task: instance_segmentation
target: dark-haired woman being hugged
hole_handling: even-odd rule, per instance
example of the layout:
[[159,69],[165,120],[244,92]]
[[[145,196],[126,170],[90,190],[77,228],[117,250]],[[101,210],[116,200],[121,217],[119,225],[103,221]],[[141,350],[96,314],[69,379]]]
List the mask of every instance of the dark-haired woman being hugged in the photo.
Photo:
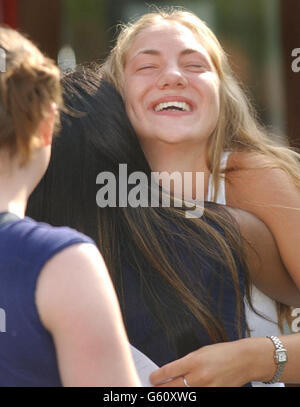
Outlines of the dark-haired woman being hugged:
[[[214,385],[235,386],[245,385],[253,379],[264,379],[245,368],[245,359],[239,357],[246,347],[236,346],[246,335],[244,293],[249,300],[248,281],[250,277],[261,289],[265,289],[277,299],[290,304],[299,304],[299,292],[284,269],[271,234],[264,224],[252,215],[242,211],[228,210],[222,206],[211,203],[205,204],[204,215],[198,219],[185,218],[185,208],[163,207],[153,207],[149,205],[123,206],[118,204],[120,187],[124,188],[124,180],[119,171],[119,164],[126,164],[128,175],[141,171],[150,182],[151,171],[135,133],[128,119],[121,96],[110,83],[100,80],[99,72],[79,67],[76,71],[63,77],[64,101],[71,114],[63,114],[61,131],[53,146],[52,158],[47,173],[31,197],[27,212],[36,219],[46,221],[54,225],[68,225],[86,233],[98,242],[116,288],[130,342],[160,366],[173,361],[201,348],[220,342],[230,341],[225,353],[216,349],[216,359],[210,358],[210,365],[213,369],[213,379],[219,379]],[[184,373],[179,375],[176,385],[198,384]],[[116,195],[116,205],[106,205],[105,200],[108,194]],[[273,368],[271,359],[264,372],[266,377]],[[128,195],[134,192],[136,185],[128,183]],[[107,193],[100,198],[98,192],[105,187]],[[270,351],[273,345],[266,340],[265,346]],[[106,186],[109,179],[112,190]],[[251,245],[244,243],[245,237]]]
[[43,175],[49,163],[53,129],[59,118],[58,110],[61,104],[60,74],[58,68],[29,41],[16,31],[0,27],[0,46],[6,53],[6,71],[0,74],[0,280],[1,331],[0,336],[0,386],[138,386],[139,382],[130,353],[115,294],[103,260],[92,240],[82,234],[68,228],[56,228],[36,222],[24,216],[28,197]]

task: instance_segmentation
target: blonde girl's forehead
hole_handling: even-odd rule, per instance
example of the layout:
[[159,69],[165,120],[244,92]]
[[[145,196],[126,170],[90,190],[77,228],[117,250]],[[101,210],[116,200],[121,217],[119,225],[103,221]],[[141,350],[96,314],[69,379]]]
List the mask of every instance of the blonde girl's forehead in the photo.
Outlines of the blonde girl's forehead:
[[188,36],[193,37],[197,40],[201,40],[197,37],[196,33],[183,23],[177,21],[169,20],[160,20],[152,24],[141,29],[133,40],[133,43],[140,38],[147,39],[147,38],[151,39],[151,36],[156,35],[172,36],[176,37],[185,35]]
[[[201,50],[205,54],[210,55],[205,45],[205,41],[195,32],[192,29],[181,23],[176,21],[163,20],[154,23],[153,25],[146,27],[139,31],[136,36],[132,41],[126,53],[125,59],[126,63],[139,52],[140,49],[159,49],[164,43],[173,38],[181,42],[188,48],[193,48]],[[160,41],[156,41],[159,37]]]

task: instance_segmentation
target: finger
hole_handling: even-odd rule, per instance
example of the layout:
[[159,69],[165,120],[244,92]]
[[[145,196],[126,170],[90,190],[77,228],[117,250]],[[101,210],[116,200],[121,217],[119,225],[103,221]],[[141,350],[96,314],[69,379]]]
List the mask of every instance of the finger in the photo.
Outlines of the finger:
[[175,378],[183,375],[190,370],[190,366],[192,360],[189,354],[187,356],[165,365],[159,369],[153,372],[150,376],[150,382],[155,385],[163,382],[170,378]]
[[183,376],[180,376],[173,379],[163,383],[157,385],[154,387],[186,387],[183,380]]

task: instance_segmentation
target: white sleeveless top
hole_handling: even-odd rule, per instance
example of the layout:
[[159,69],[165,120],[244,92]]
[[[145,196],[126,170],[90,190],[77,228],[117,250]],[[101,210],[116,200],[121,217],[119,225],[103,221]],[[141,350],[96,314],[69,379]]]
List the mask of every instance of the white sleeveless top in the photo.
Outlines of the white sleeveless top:
[[[247,323],[250,330],[250,334],[252,337],[277,336],[282,335],[277,324],[278,320],[276,308],[276,302],[272,299],[264,294],[253,285],[251,286],[251,297],[254,308],[269,319],[272,321],[269,321],[261,317],[254,313],[245,298],[245,311]],[[218,193],[216,199],[216,203],[226,205],[225,174],[221,174]],[[208,188],[207,201],[213,201],[214,193],[214,188],[211,174],[209,178]],[[259,382],[252,382],[252,387],[283,387],[284,383],[266,384]],[[228,159],[230,152],[223,152],[221,159],[220,168],[224,169],[226,168]]]

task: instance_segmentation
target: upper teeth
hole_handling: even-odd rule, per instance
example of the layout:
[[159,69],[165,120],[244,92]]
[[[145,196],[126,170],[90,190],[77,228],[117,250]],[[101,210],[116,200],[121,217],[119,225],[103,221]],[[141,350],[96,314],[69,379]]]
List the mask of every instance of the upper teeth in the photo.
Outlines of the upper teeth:
[[168,107],[176,107],[181,109],[184,111],[191,111],[191,110],[190,106],[186,103],[185,102],[171,101],[173,102],[169,102],[161,103],[155,106],[154,110],[157,112],[158,112]]

